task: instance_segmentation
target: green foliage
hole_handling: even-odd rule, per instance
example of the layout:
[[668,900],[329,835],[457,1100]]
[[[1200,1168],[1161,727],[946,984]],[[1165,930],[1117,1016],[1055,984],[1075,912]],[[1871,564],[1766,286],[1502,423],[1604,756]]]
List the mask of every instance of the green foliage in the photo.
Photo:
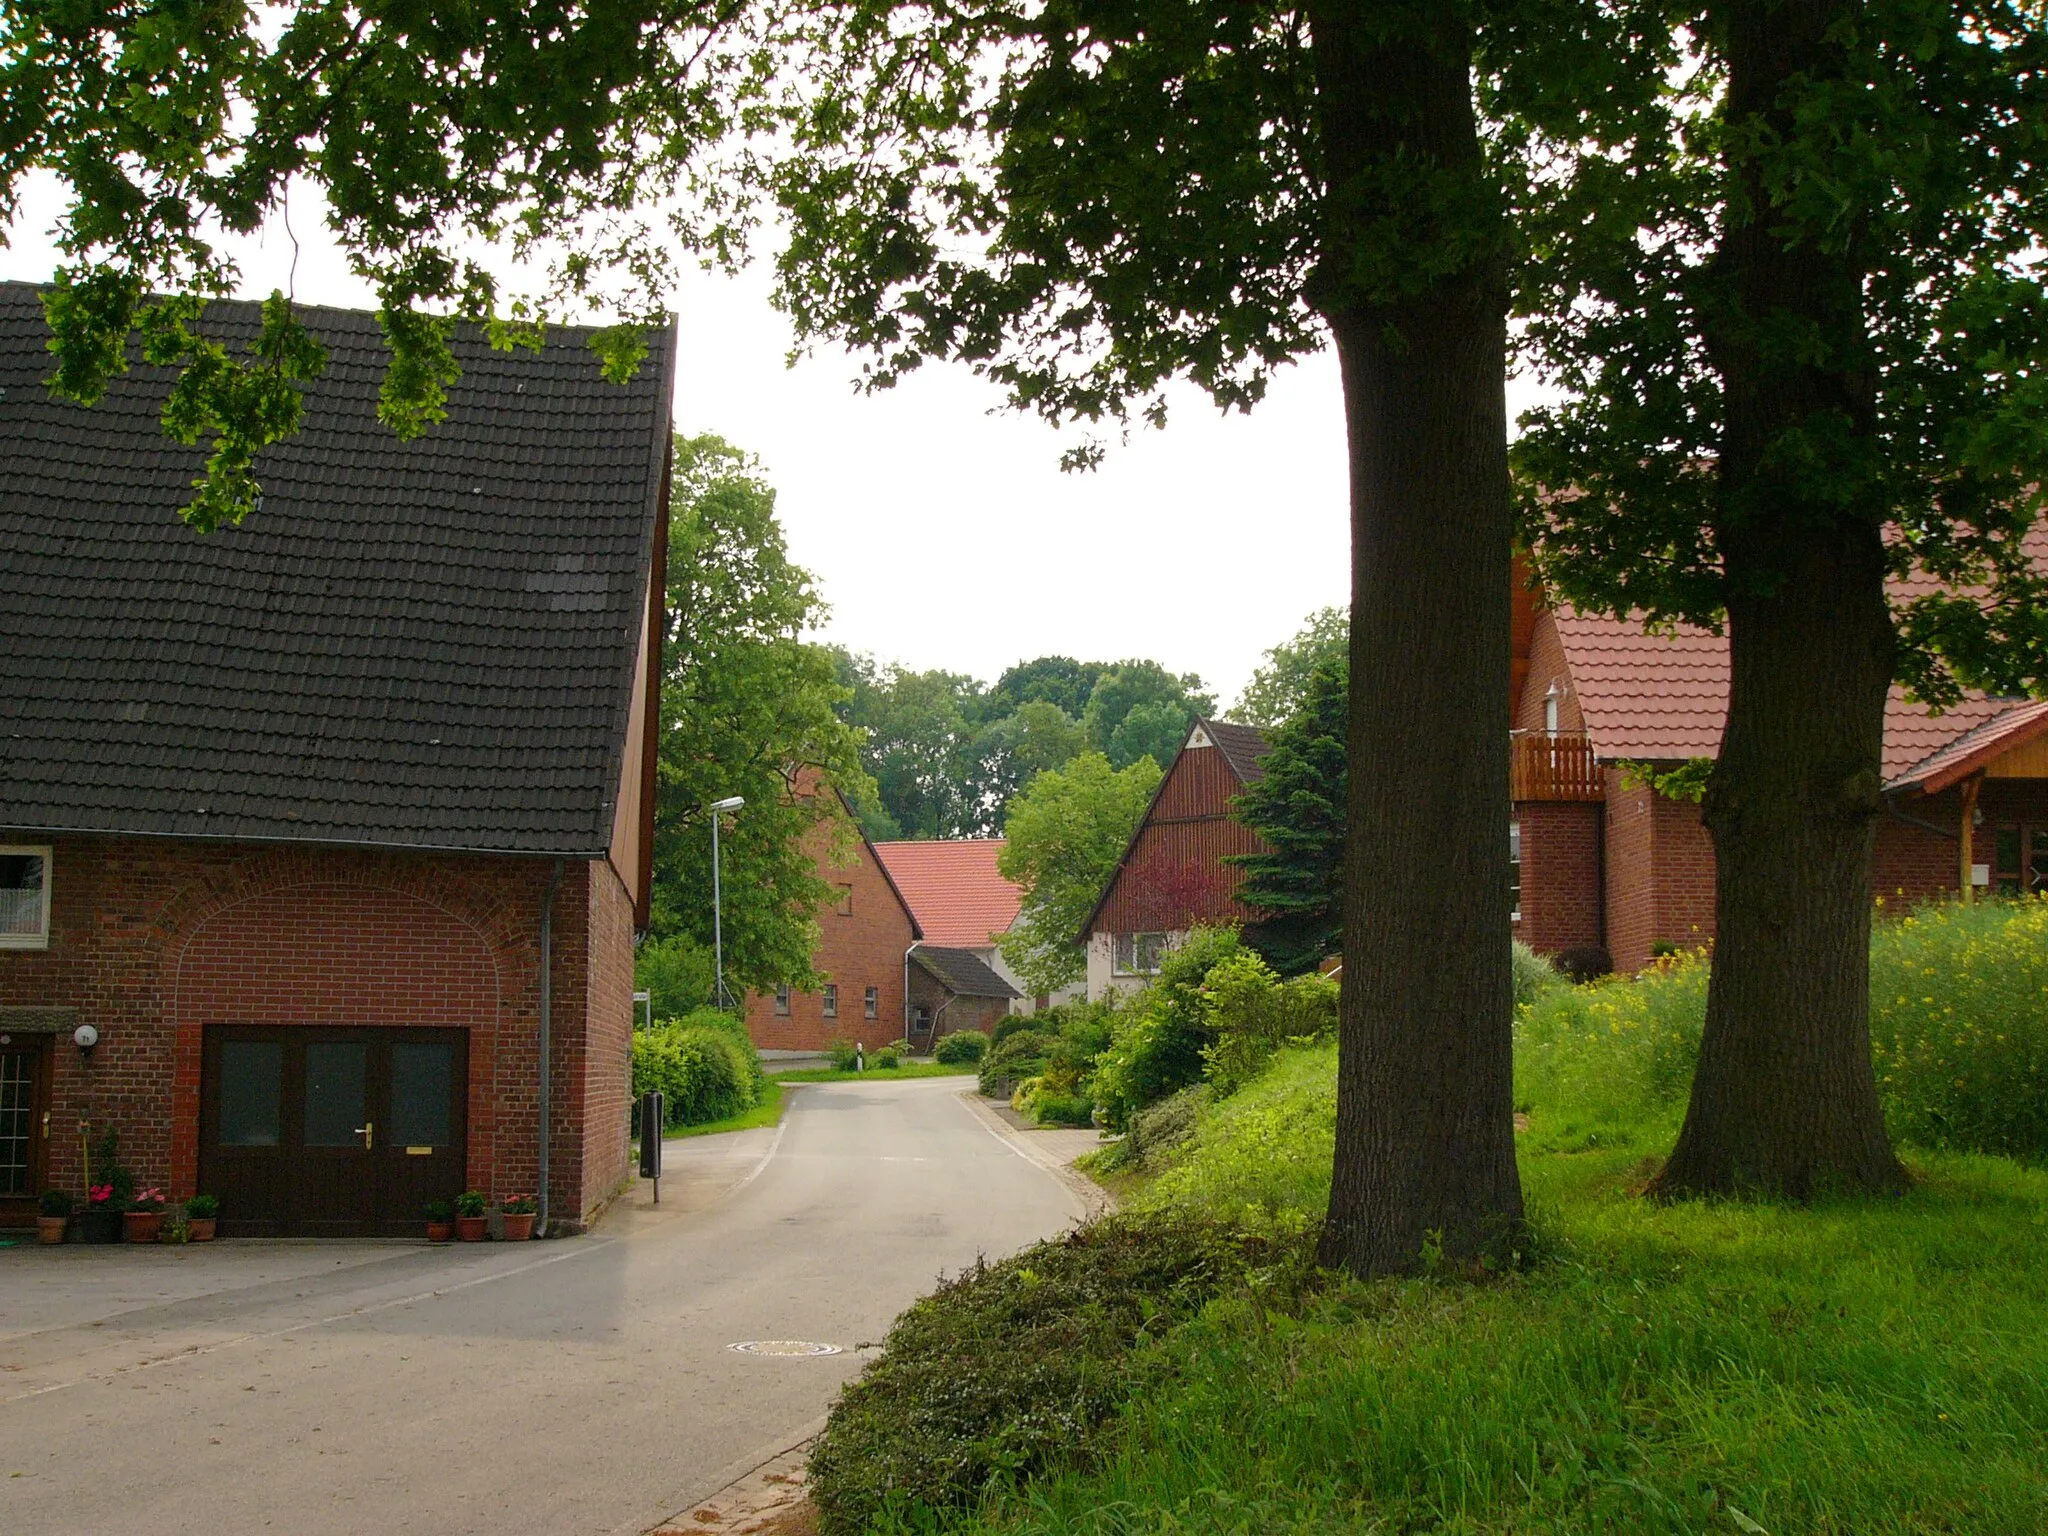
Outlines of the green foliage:
[[1305,1275],[1306,1248],[1195,1218],[1102,1221],[993,1265],[981,1262],[910,1307],[892,1326],[882,1354],[842,1393],[809,1457],[807,1484],[825,1536],[852,1536],[885,1519],[924,1528],[933,1513],[971,1508],[992,1485],[1086,1456],[1125,1393],[1133,1350],[1195,1314],[1212,1299],[1264,1274]]
[[634,959],[635,990],[650,991],[653,1016],[670,1019],[711,1003],[714,972],[712,951],[688,933],[678,932],[663,938],[648,937],[636,947]]
[[810,574],[789,561],[771,490],[753,458],[715,436],[677,438],[673,460],[652,927],[670,993],[688,1007],[709,994],[687,995],[713,936],[709,803],[737,793],[747,804],[724,818],[720,846],[726,978],[730,991],[813,985],[817,914],[837,893],[817,872],[815,849],[850,860],[855,840],[833,787],[855,796],[866,792],[857,734],[838,717],[841,698],[830,653],[802,638],[827,612]]
[[1311,678],[1321,666],[1336,666],[1349,675],[1349,615],[1343,608],[1327,607],[1311,614],[1301,630],[1290,640],[1265,651],[1266,661],[1255,671],[1231,713],[1230,719],[1272,732],[1301,712],[1308,697]]
[[1131,1113],[1121,1137],[1089,1156],[1083,1165],[1098,1173],[1157,1174],[1171,1164],[1203,1125],[1204,1108],[1211,1097],[1210,1085],[1200,1082]]
[[1008,1033],[998,1041],[982,1060],[979,1071],[979,1082],[982,1093],[994,1095],[1005,1082],[1017,1082],[1041,1076],[1058,1042],[1058,1036],[1046,1030],[1031,1028]]
[[1242,950],[1236,929],[1201,927],[1163,956],[1158,977],[1117,1016],[1113,1039],[1096,1063],[1092,1088],[1112,1127],[1122,1129],[1133,1111],[1203,1078],[1205,1052],[1216,1043],[1216,1031],[1203,985],[1211,968]]
[[1348,660],[1320,663],[1307,677],[1300,707],[1271,734],[1262,777],[1233,801],[1233,815],[1260,835],[1270,851],[1231,858],[1242,870],[1237,898],[1261,914],[1245,931],[1245,939],[1284,975],[1309,971],[1341,948],[1343,871],[1348,811]]
[[1552,964],[1519,939],[1513,942],[1513,983],[1515,1000],[1518,1006],[1532,1003],[1545,991],[1562,984],[1564,980]]
[[1148,756],[1162,771],[1173,760],[1195,716],[1214,714],[1215,698],[1203,691],[1200,677],[1193,674],[1174,676],[1156,662],[1130,658],[1104,670],[1096,680],[1081,718],[1090,748],[1106,756],[1113,768],[1121,770]]
[[1055,1010],[1049,1009],[1033,1014],[1014,1013],[1005,1015],[996,1021],[990,1032],[990,1045],[999,1044],[1010,1035],[1029,1030],[1043,1030],[1046,1026],[1046,1017]]
[[69,1217],[73,1212],[74,1198],[69,1191],[51,1189],[43,1192],[38,1198],[38,1209],[41,1216],[52,1218]]
[[459,1216],[472,1219],[485,1216],[488,1211],[488,1199],[481,1191],[469,1190],[458,1195],[454,1203],[456,1212]]
[[838,1037],[827,1040],[825,1051],[835,1071],[846,1072],[854,1070],[862,1053],[858,1052],[854,1042]]
[[1614,977],[1580,986],[1551,988],[1517,1011],[1515,1060],[1516,1101],[1546,1136],[1558,1135],[1584,1146],[1618,1145],[1651,1129],[1652,1143],[1641,1148],[1646,1153],[1665,1151],[1690,1085],[1700,1040],[1710,966],[1703,952],[1689,952],[1659,963],[1633,980]]
[[1086,968],[1078,932],[1124,852],[1161,778],[1160,766],[1146,756],[1119,770],[1099,751],[1076,756],[1062,768],[1043,772],[1010,802],[999,871],[1023,889],[1023,905],[1017,925],[997,939],[1003,955],[1030,993],[1048,993],[1081,978]]
[[1085,1128],[1093,1124],[1094,1103],[1087,1094],[1065,1093],[1042,1086],[1030,1105],[1032,1116],[1039,1125]]
[[1282,982],[1261,957],[1248,949],[1221,961],[1208,972],[1204,985],[1209,1022],[1216,1039],[1204,1052],[1205,1074],[1218,1097],[1228,1096],[1257,1076],[1279,1049],[1335,1038],[1338,1025],[1339,983],[1314,973]]
[[2048,897],[2017,901],[1933,906],[1877,927],[1872,944],[1872,1040],[1879,1086],[1893,1135],[1911,1144],[2007,1155],[2048,1164]]
[[902,1057],[893,1046],[885,1046],[876,1052],[870,1062],[870,1066],[875,1069],[893,1071],[902,1065]]
[[188,1219],[203,1219],[216,1218],[219,1210],[219,1199],[213,1195],[201,1193],[193,1196],[185,1202],[184,1212]]
[[1669,770],[1660,770],[1653,764],[1627,760],[1617,761],[1625,787],[1646,788],[1667,799],[1698,804],[1704,799],[1715,764],[1712,757],[1694,757]]
[[958,1030],[941,1037],[934,1047],[933,1055],[936,1062],[949,1065],[975,1065],[982,1060],[990,1046],[989,1037],[978,1030]]
[[717,1010],[701,1009],[683,1019],[658,1022],[654,1029],[636,1031],[633,1038],[633,1083],[635,1096],[657,1090],[665,1093],[667,1125],[688,1126],[726,1119],[743,1113],[758,1102],[766,1079],[742,1021]]

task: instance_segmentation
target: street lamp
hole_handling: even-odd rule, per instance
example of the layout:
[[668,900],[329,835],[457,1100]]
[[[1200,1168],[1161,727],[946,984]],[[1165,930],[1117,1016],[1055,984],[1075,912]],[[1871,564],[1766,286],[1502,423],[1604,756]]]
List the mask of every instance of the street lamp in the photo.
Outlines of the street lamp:
[[723,813],[741,808],[745,802],[742,796],[733,796],[710,803],[714,894],[714,973],[715,977],[714,1006],[725,1006],[730,1000],[724,983],[722,961],[722,925],[719,850],[719,825]]

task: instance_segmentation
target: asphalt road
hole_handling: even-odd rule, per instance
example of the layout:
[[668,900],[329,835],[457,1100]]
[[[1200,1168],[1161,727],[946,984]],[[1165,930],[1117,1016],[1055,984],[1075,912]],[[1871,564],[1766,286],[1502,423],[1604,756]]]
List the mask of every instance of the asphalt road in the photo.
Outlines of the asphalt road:
[[[672,1143],[658,1211],[642,1186],[587,1237],[525,1245],[223,1244],[208,1248],[17,1248],[0,1251],[0,1531],[10,1536],[143,1530],[155,1533],[638,1533],[805,1436],[896,1314],[940,1275],[1063,1229],[1080,1213],[1074,1194],[960,1103],[961,1078],[808,1086],[794,1093],[780,1129]],[[816,1359],[747,1355],[728,1347],[739,1340],[806,1340],[841,1345],[845,1353]]]

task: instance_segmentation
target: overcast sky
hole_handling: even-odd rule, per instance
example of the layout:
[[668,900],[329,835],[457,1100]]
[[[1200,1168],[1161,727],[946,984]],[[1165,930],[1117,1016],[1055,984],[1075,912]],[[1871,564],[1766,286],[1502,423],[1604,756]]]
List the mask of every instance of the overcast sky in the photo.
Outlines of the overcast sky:
[[[682,355],[674,415],[682,432],[716,431],[763,460],[794,557],[815,572],[832,609],[824,637],[918,669],[945,668],[991,680],[1011,662],[1052,652],[1105,661],[1140,655],[1201,676],[1227,707],[1268,648],[1292,634],[1312,610],[1348,599],[1342,415],[1335,359],[1326,351],[1285,372],[1253,415],[1223,417],[1193,389],[1178,393],[1165,430],[1139,429],[1093,474],[1062,474],[1057,461],[1067,439],[1048,425],[1001,410],[998,393],[962,367],[929,367],[895,390],[871,398],[854,392],[855,360],[829,348],[786,368],[792,332],[768,301],[766,274],[756,271],[734,280],[691,272],[680,296]],[[296,193],[296,297],[310,303],[366,307],[372,300]],[[0,278],[46,280],[56,259],[46,234],[58,207],[52,182],[33,183],[0,260]],[[275,223],[262,239],[237,245],[248,298],[286,284],[292,251]]]

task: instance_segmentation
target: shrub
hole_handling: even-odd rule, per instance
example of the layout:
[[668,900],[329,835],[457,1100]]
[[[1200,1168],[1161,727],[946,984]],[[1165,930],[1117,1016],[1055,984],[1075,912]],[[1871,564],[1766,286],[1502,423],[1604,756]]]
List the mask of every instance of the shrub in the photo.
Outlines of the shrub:
[[943,1036],[937,1043],[934,1050],[935,1062],[950,1065],[971,1065],[981,1062],[989,1048],[989,1037],[977,1030],[960,1030]]
[[188,1219],[208,1219],[217,1217],[219,1206],[217,1197],[207,1194],[196,1194],[185,1203],[185,1214]]
[[901,1058],[896,1047],[892,1045],[884,1047],[877,1051],[870,1064],[873,1068],[883,1070],[895,1070],[901,1066]]
[[969,1507],[995,1482],[1086,1459],[1133,1375],[1133,1351],[1256,1273],[1305,1287],[1310,1270],[1306,1244],[1188,1217],[1115,1218],[1073,1232],[993,1265],[981,1262],[908,1309],[891,1328],[882,1354],[842,1393],[809,1457],[808,1485],[824,1536],[851,1536],[888,1511],[922,1526],[932,1513]]
[[860,1058],[854,1043],[845,1039],[836,1037],[826,1042],[825,1050],[834,1070],[849,1071],[854,1070]]
[[1227,1096],[1259,1074],[1276,1051],[1289,1044],[1304,1045],[1335,1035],[1338,1019],[1338,983],[1313,973],[1281,982],[1261,956],[1247,949],[1220,962],[1205,979],[1206,1006],[1215,1041],[1204,1050],[1205,1074],[1219,1096]]
[[1568,948],[1558,953],[1553,962],[1554,968],[1574,984],[1585,984],[1612,974],[1615,969],[1610,953],[1602,946],[1593,945]]
[[671,1022],[635,1033],[632,1044],[635,1095],[656,1089],[665,1094],[667,1123],[674,1126],[700,1125],[739,1114],[757,1102],[763,1082],[756,1055],[723,1023]]
[[1515,1002],[1519,1006],[1529,1005],[1545,992],[1563,983],[1565,979],[1551,963],[1520,940],[1514,940],[1512,948],[1512,971]]
[[1237,932],[1229,928],[1196,928],[1182,944],[1165,953],[1157,979],[1116,1017],[1113,1040],[1096,1063],[1093,1090],[1113,1126],[1124,1127],[1133,1111],[1203,1078],[1204,1051],[1216,1042],[1203,985],[1211,968],[1242,950]]
[[979,1077],[981,1092],[992,1095],[998,1092],[1002,1084],[1042,1075],[1050,1055],[1057,1043],[1056,1037],[1042,1032],[1025,1030],[1012,1032],[997,1042],[982,1060]]
[[1086,1094],[1064,1093],[1055,1090],[1041,1089],[1034,1099],[1030,1110],[1038,1124],[1073,1127],[1087,1127],[1093,1124],[1094,1103]]
[[1876,929],[1872,949],[1872,1038],[1880,1089],[1893,1135],[1910,1143],[2048,1161],[2048,899],[1931,906]]
[[1156,1173],[1165,1167],[1171,1158],[1194,1137],[1201,1121],[1202,1112],[1212,1093],[1208,1084],[1195,1084],[1131,1114],[1122,1138],[1094,1155],[1090,1166],[1098,1172]]
[[990,1032],[990,1046],[998,1045],[1013,1034],[1029,1031],[1036,1032],[1045,1029],[1045,1020],[1058,1010],[1049,1009],[1039,1014],[1009,1014],[997,1021]]
[[454,1203],[456,1212],[459,1216],[472,1219],[486,1215],[488,1208],[487,1198],[481,1191],[469,1190],[459,1194]]

